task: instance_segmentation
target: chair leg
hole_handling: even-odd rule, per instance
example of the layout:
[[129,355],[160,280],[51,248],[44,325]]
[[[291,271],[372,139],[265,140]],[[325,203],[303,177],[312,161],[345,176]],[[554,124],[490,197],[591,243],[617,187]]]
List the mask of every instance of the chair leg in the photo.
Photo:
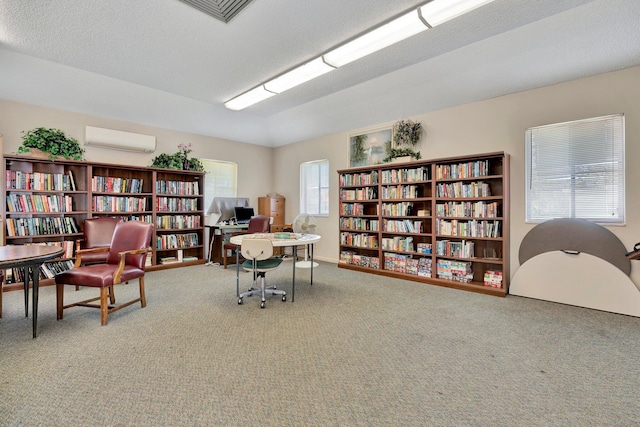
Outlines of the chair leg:
[[146,307],[146,300],[144,284],[144,277],[140,277],[139,281],[140,295],[141,306],[142,308]]
[[109,300],[111,304],[115,304],[115,299],[114,286],[110,286],[109,289]]
[[107,324],[108,320],[108,309],[109,311],[108,302],[109,291],[108,287],[101,287],[100,290],[100,301],[101,321],[101,325],[104,326]]
[[227,250],[223,248],[223,265],[224,269],[227,269]]
[[57,320],[62,320],[63,318],[64,302],[64,285],[62,284],[56,284],[56,298],[57,316]]

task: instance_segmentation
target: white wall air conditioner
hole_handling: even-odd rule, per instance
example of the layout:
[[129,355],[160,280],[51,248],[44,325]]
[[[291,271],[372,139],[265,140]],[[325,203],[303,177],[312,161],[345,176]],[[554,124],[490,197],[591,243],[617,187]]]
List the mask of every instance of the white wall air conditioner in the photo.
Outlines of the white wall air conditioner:
[[148,135],[134,133],[96,127],[86,126],[85,141],[85,146],[135,152],[141,152],[150,153],[155,151],[156,147],[156,137]]

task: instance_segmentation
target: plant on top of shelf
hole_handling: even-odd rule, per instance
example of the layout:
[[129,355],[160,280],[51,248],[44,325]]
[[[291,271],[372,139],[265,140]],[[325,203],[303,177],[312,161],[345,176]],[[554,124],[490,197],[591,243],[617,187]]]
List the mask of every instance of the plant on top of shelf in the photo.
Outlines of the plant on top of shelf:
[[55,160],[55,158],[60,156],[72,160],[84,160],[83,157],[85,150],[81,147],[76,139],[65,135],[63,131],[56,129],[39,127],[28,131],[23,131],[22,143],[18,148],[18,154],[33,153],[33,149],[48,153],[49,160]]
[[394,126],[393,145],[389,142],[386,147],[387,156],[384,160],[384,162],[388,162],[395,158],[407,156],[417,160],[421,159],[421,153],[415,151],[415,147],[419,140],[422,134],[422,126],[421,122],[415,122],[407,119],[396,122]]
[[192,152],[191,144],[178,144],[179,151],[171,155],[169,154],[163,153],[155,157],[152,161],[151,167],[170,169],[184,170],[203,171],[204,167],[201,161],[197,158],[188,158],[188,154]]

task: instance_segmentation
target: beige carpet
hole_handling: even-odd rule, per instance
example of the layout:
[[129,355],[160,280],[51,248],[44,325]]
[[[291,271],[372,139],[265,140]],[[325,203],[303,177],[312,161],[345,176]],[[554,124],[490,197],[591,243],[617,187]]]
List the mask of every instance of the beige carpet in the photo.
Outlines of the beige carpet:
[[[63,321],[55,321],[55,294],[53,286],[41,289],[38,339],[31,340],[31,320],[24,317],[22,292],[5,293],[4,318],[0,320],[0,425],[5,426],[311,426],[377,426],[381,425],[452,426],[550,426],[639,425],[640,319],[513,296],[499,298],[353,272],[323,262],[315,271],[313,287],[308,285],[309,270],[299,270],[295,302],[270,298],[262,311],[257,297],[248,298],[240,307],[235,298],[235,270],[212,266],[201,266],[147,273],[147,307],[131,306],[112,315],[107,326],[100,327],[99,311],[83,308],[68,309]],[[291,263],[285,263],[281,269],[267,275],[268,282],[290,291]],[[119,300],[135,294],[136,284],[116,288]],[[67,301],[97,292],[88,288],[77,292],[68,286]],[[243,290],[250,284],[250,274],[242,273]]]

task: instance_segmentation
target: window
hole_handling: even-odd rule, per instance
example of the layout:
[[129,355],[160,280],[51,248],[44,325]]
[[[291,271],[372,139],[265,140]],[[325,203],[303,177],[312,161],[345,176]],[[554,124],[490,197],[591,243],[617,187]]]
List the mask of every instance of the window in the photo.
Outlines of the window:
[[201,159],[206,173],[204,177],[205,187],[205,206],[209,206],[215,197],[237,197],[237,164],[233,162],[229,162]]
[[555,218],[581,218],[600,223],[623,224],[625,220],[624,157],[624,115],[621,114],[531,128],[526,131],[526,222],[540,222]]
[[300,167],[300,212],[320,216],[329,216],[329,160],[320,160],[302,163]]

